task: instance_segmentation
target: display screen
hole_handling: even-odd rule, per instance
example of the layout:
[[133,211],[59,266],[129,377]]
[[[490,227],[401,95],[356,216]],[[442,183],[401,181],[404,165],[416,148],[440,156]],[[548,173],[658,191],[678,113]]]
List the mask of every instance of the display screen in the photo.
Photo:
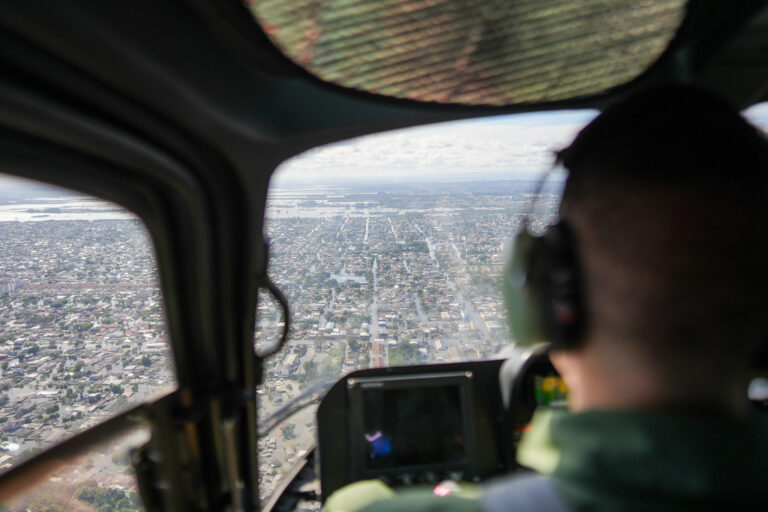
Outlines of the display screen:
[[534,378],[534,391],[537,407],[567,407],[568,391],[567,386],[561,377],[552,375],[548,376],[536,375]]
[[414,466],[459,462],[465,459],[465,437],[460,386],[456,385],[426,387],[365,389],[362,393],[363,417],[363,442],[365,447],[366,465],[369,470],[378,470]]

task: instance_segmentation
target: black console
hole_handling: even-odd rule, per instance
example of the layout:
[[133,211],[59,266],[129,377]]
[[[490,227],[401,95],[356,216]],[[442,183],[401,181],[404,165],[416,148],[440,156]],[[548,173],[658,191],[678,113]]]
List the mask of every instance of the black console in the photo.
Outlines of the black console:
[[476,481],[504,471],[500,445],[503,412],[498,376],[502,360],[368,369],[354,372],[339,380],[328,392],[318,408],[318,467],[323,497],[351,482],[378,477],[393,487],[421,484],[437,483],[445,479]]
[[365,478],[378,477],[396,484],[411,484],[417,482],[433,482],[446,477],[462,478],[476,472],[474,418],[468,413],[472,408],[472,394],[473,372],[457,372],[375,377],[347,378],[350,412],[351,457],[350,461],[352,474]]
[[393,487],[438,483],[446,479],[477,482],[516,469],[514,454],[521,429],[529,422],[535,407],[556,405],[564,398],[560,380],[550,363],[545,346],[531,349],[510,349],[503,359],[458,363],[359,370],[344,377],[329,390],[318,408],[318,446],[317,471],[320,475],[323,497],[353,481],[377,478]]

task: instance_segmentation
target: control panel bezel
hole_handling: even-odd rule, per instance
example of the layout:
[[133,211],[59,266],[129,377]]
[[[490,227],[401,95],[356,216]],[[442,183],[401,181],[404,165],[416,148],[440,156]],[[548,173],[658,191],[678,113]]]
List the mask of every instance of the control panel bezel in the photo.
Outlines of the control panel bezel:
[[[409,375],[355,378],[347,379],[350,409],[351,461],[352,473],[365,478],[381,478],[394,485],[410,485],[414,483],[431,483],[443,478],[453,476],[459,478],[476,473],[477,464],[475,444],[476,438],[472,404],[472,395],[473,373],[469,371],[456,371],[454,372],[414,374]],[[463,456],[460,460],[384,468],[370,468],[366,461],[369,456],[364,441],[365,437],[364,420],[367,412],[364,405],[364,392],[371,390],[379,391],[432,388],[449,388],[458,387],[463,443]]]

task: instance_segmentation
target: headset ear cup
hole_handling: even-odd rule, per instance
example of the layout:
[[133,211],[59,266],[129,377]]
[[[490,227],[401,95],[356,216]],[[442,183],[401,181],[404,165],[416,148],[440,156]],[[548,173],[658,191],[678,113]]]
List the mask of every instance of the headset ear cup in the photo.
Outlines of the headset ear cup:
[[575,348],[583,338],[585,327],[585,316],[580,267],[574,237],[569,224],[562,220],[549,227],[543,238],[544,251],[540,256],[545,267],[542,278],[542,287],[545,333],[554,350]]
[[503,290],[505,303],[507,308],[507,321],[513,337],[516,342],[521,345],[531,345],[539,342],[546,341],[540,277],[540,272],[536,271],[541,261],[541,247],[544,240],[533,235],[526,229],[522,229],[514,238],[508,252],[507,262],[504,272]]
[[566,222],[561,221],[549,227],[542,237],[533,236],[526,228],[516,235],[510,248],[504,275],[503,289],[509,327],[516,342],[522,346],[542,342],[550,342],[554,350],[575,348],[583,337],[585,323],[580,270],[571,229]]

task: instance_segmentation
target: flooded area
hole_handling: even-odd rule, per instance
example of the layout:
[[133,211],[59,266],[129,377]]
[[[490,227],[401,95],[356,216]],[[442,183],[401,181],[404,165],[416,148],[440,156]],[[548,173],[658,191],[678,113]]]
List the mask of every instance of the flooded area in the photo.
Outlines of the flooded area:
[[115,205],[96,199],[81,197],[65,197],[53,198],[32,198],[19,203],[0,204],[0,222],[22,222],[92,220],[126,220],[135,219],[136,216]]

